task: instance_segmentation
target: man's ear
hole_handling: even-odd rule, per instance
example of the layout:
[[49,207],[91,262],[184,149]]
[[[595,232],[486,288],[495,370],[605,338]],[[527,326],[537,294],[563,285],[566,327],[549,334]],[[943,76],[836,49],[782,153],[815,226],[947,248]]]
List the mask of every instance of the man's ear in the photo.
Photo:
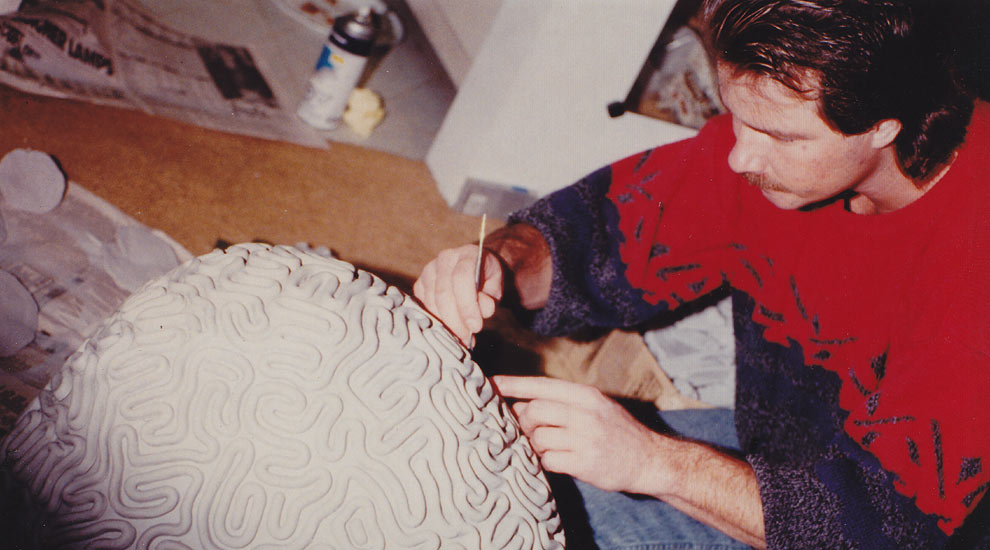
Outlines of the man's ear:
[[872,133],[871,144],[874,148],[879,149],[885,148],[895,140],[902,128],[900,121],[893,119],[885,119],[878,122],[870,131]]

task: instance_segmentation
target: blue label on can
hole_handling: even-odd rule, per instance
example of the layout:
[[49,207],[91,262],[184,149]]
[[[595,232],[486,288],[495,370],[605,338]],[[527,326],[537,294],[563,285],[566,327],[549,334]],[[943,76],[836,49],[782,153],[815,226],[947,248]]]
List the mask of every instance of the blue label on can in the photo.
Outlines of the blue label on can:
[[333,68],[332,53],[329,45],[324,45],[319,58],[314,69],[318,70],[322,68]]

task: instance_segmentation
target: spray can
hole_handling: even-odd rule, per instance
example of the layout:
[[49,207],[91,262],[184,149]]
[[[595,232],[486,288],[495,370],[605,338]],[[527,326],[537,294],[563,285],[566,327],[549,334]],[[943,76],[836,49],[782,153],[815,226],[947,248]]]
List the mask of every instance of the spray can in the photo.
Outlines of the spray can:
[[377,15],[368,7],[362,9],[355,15],[345,16],[337,19],[325,44],[309,82],[308,90],[297,111],[298,116],[310,125],[318,129],[331,130],[339,125],[350,95],[357,84],[366,66],[378,29]]

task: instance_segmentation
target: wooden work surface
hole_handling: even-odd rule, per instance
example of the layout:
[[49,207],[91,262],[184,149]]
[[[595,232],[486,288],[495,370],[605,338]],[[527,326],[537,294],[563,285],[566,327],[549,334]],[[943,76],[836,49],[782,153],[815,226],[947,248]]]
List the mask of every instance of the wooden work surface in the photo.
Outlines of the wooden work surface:
[[[29,95],[0,86],[0,156],[15,148],[30,148],[52,154],[70,179],[147,226],[164,231],[195,256],[210,252],[219,238],[230,243],[259,240],[275,244],[306,244],[329,247],[339,258],[371,271],[407,292],[424,264],[443,248],[475,241],[480,219],[452,211],[442,199],[425,163],[349,145],[335,144],[325,150],[217,132],[134,111]],[[531,371],[535,368],[556,376],[591,383],[613,394],[661,403],[664,407],[678,407],[683,403],[637,335],[619,332],[588,342],[538,338],[520,332],[508,315],[500,314],[477,350],[500,370]]]

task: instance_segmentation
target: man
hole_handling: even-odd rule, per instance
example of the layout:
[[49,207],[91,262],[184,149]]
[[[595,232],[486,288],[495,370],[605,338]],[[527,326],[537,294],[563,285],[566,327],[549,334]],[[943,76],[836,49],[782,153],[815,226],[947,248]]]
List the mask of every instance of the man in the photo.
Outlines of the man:
[[[741,453],[650,430],[597,390],[546,378],[496,377],[495,384],[509,398],[545,469],[577,478],[598,546],[658,547],[675,542],[691,549],[668,509],[672,508],[750,546],[777,548],[937,548],[970,544],[988,531],[973,514],[990,482],[990,428],[984,399],[990,389],[990,291],[990,218],[981,212],[990,197],[984,176],[990,138],[990,111],[957,86],[935,7],[911,0],[709,0],[705,9],[724,103],[732,115],[714,119],[694,138],[622,160],[512,216],[510,224],[487,238],[481,291],[473,281],[474,246],[445,251],[424,268],[414,293],[467,344],[506,293],[532,312],[534,330],[560,335],[585,327],[628,327],[728,286],[732,294],[737,355],[736,425]],[[630,514],[647,527],[637,541],[614,531],[628,529]],[[731,545],[702,532],[694,543]]]

